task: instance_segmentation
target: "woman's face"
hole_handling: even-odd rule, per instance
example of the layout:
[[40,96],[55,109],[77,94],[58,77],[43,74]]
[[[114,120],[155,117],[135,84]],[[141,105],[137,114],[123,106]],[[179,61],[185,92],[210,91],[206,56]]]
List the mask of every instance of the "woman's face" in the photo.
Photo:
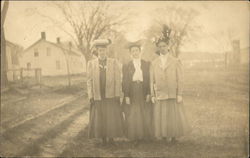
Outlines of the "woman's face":
[[131,46],[130,51],[132,58],[136,59],[140,59],[141,57],[141,52],[140,48],[136,47],[132,47]]
[[107,56],[107,48],[105,47],[99,47],[97,50],[98,54],[98,58],[101,59],[105,59]]
[[164,55],[168,53],[169,45],[168,47],[167,43],[163,42],[160,42],[158,45],[158,46],[160,53],[160,54]]

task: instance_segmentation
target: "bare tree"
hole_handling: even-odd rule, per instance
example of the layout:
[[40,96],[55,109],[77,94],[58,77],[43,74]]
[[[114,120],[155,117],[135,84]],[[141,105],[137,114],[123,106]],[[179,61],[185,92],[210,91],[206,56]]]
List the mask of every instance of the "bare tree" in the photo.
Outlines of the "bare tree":
[[171,29],[171,35],[170,44],[172,52],[174,56],[178,57],[180,53],[180,47],[186,42],[196,41],[195,40],[198,34],[197,33],[201,28],[200,26],[196,25],[194,21],[195,19],[199,14],[199,12],[193,9],[187,9],[179,7],[173,6],[165,6],[167,7],[155,9],[155,13],[154,16],[155,18],[156,16],[154,25],[148,30],[147,37],[151,38],[159,36],[159,35],[162,30],[162,26],[165,25],[169,26]]
[[95,2],[88,1],[76,2],[65,1],[63,2],[50,2],[50,6],[52,6],[60,12],[63,18],[63,21],[57,20],[57,19],[47,15],[39,13],[39,14],[48,19],[56,26],[59,28],[72,38],[75,44],[85,57],[88,62],[92,57],[93,46],[92,45],[93,40],[115,33],[118,27],[125,24],[127,18],[124,13],[120,10],[116,9],[116,12],[111,6],[108,2],[103,1]]
[[4,28],[4,24],[7,14],[7,13],[9,6],[9,1],[7,0],[5,0],[3,6],[3,8],[1,8],[1,88],[3,88],[7,87],[8,83],[7,74],[7,66],[6,49],[6,44]]

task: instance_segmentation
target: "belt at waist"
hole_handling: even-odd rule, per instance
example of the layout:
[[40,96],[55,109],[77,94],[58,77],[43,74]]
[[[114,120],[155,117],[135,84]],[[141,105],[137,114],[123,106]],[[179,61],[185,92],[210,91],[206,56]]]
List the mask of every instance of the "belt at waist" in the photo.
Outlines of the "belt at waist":
[[143,81],[137,80],[136,81],[132,81],[132,83],[143,83]]

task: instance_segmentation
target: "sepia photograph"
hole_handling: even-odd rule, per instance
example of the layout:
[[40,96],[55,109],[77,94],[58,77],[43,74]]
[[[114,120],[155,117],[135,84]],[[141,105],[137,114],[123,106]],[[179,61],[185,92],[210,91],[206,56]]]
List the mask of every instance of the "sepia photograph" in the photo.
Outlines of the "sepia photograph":
[[62,0],[56,1],[32,1],[2,0],[1,5],[1,73],[0,135],[0,157],[136,157],[197,158],[249,158],[249,35],[250,4],[247,0],[231,1],[123,1],[118,0],[110,1],[103,0],[99,1]]

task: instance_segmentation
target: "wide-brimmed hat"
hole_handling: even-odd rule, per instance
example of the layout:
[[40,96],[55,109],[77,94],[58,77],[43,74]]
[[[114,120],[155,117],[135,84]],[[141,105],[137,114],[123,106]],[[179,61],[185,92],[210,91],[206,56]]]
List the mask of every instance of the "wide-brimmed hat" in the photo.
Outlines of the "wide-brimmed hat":
[[131,49],[133,47],[137,47],[141,49],[142,45],[143,45],[142,40],[138,40],[133,42],[128,42],[125,47],[127,49]]
[[106,47],[112,43],[113,42],[109,39],[98,39],[94,41],[93,44],[95,47]]

